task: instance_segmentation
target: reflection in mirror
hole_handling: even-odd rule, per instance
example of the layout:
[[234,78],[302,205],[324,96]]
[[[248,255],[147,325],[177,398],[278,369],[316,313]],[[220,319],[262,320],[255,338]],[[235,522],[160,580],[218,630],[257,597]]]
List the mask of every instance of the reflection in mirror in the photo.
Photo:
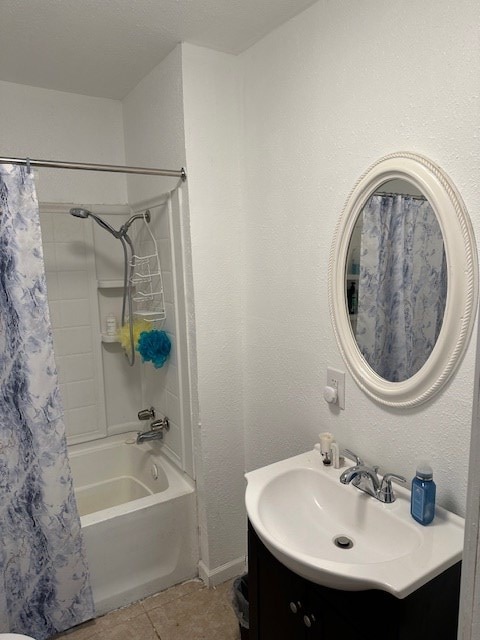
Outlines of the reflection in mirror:
[[443,322],[447,291],[447,267],[442,232],[433,208],[420,191],[406,180],[396,179],[384,183],[370,196],[359,214],[350,239],[347,258],[345,287],[347,308],[352,332],[361,353],[373,370],[382,378],[390,382],[400,382],[411,378],[427,361],[435,345]]

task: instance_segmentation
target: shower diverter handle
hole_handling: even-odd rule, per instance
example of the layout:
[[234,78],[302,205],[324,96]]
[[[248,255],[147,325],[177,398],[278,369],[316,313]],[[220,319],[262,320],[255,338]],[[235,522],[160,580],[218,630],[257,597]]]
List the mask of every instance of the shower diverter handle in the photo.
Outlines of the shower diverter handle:
[[152,422],[150,426],[151,430],[154,431],[169,431],[170,425],[169,426],[169,421],[167,417],[162,418],[164,419],[158,419]]

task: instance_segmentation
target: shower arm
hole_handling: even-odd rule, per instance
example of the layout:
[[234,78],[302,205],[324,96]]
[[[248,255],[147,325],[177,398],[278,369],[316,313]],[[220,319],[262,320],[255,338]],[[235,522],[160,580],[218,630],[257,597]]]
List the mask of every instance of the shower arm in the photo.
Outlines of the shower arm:
[[136,214],[130,217],[120,228],[118,232],[119,237],[123,237],[127,238],[133,252],[133,247],[130,239],[127,234],[128,230],[133,222],[136,220],[141,219],[150,224],[151,219],[151,215],[149,209],[144,213]]

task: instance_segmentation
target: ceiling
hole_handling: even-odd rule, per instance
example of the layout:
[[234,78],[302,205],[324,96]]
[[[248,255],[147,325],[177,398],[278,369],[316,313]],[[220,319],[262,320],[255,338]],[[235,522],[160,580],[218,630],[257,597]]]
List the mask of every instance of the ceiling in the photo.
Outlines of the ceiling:
[[1,0],[0,41],[0,80],[64,91],[116,99],[121,99],[180,42],[186,42],[237,55],[284,22],[312,4],[316,0]]

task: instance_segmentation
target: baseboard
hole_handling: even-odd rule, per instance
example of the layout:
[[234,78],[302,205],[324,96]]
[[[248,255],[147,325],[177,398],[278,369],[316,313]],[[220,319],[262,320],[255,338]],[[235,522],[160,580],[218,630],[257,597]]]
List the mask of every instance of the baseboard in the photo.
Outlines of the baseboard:
[[232,578],[245,573],[246,569],[246,558],[243,556],[213,569],[209,569],[200,559],[198,566],[199,576],[208,587],[214,587]]

